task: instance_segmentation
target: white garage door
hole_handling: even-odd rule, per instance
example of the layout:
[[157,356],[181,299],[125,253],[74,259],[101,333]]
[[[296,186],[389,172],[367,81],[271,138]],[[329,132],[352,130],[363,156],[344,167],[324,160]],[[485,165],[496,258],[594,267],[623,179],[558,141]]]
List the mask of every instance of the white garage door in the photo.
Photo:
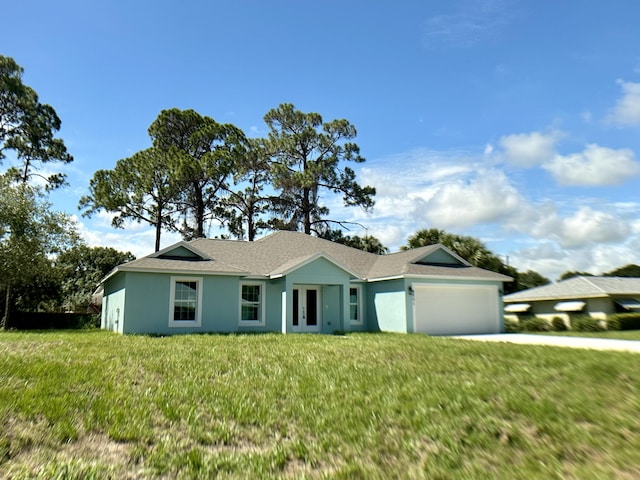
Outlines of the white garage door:
[[496,286],[458,285],[414,284],[414,332],[436,335],[476,334],[483,333],[500,333],[498,290]]

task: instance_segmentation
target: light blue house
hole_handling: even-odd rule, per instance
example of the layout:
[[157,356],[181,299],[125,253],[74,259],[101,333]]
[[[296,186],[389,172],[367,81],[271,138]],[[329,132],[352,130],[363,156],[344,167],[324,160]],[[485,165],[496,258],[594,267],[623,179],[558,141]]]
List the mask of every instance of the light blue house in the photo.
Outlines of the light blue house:
[[373,331],[418,332],[432,334],[463,334],[500,332],[503,328],[502,285],[509,277],[474,267],[442,245],[434,245],[387,255],[377,255],[297,232],[280,231],[254,242],[211,239],[202,239],[178,243],[146,257],[118,266],[103,281],[102,328],[124,333],[178,334],[206,332],[298,332]]

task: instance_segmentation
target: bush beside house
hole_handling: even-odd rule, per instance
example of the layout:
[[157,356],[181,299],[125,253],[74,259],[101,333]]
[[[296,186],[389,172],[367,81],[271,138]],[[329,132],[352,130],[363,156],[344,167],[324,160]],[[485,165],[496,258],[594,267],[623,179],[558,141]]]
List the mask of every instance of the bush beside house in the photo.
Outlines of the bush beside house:
[[607,319],[608,329],[613,330],[640,330],[640,313],[622,313],[618,314],[612,315]]
[[81,313],[60,313],[38,312],[14,312],[9,328],[19,330],[37,330],[60,329],[75,329],[100,328],[100,315]]

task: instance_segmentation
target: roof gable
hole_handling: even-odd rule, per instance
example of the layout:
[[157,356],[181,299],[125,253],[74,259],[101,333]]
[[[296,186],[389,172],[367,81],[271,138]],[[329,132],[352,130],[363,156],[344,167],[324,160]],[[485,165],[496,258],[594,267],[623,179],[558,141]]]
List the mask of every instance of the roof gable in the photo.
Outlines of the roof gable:
[[326,260],[327,262],[344,271],[354,278],[359,278],[359,276],[348,268],[338,262],[323,252],[318,252],[318,253],[295,258],[288,262],[279,266],[280,267],[270,273],[270,277],[273,278],[284,276],[295,271],[320,259]]
[[415,264],[436,266],[457,267],[467,267],[471,265],[466,261],[453,252],[442,245],[438,244],[433,246],[434,248],[410,262]]
[[387,255],[379,255],[374,265],[368,272],[367,278],[371,281],[377,281],[402,276],[406,277],[453,278],[471,278],[479,280],[496,281],[513,281],[510,277],[501,274],[475,267],[442,244],[435,244],[427,246],[411,249]]
[[211,258],[195,247],[184,241],[180,241],[180,242],[165,248],[149,256],[149,258],[157,258],[173,260],[211,260]]

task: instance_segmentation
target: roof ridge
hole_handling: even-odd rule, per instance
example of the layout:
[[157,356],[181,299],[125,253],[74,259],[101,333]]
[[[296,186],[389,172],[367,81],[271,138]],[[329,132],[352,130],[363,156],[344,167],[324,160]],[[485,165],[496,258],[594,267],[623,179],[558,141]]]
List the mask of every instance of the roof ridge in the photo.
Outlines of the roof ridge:
[[586,281],[595,288],[601,292],[606,293],[606,290],[602,288],[591,280],[594,278],[605,278],[602,276],[591,276],[593,277],[585,276],[584,276],[579,277]]

